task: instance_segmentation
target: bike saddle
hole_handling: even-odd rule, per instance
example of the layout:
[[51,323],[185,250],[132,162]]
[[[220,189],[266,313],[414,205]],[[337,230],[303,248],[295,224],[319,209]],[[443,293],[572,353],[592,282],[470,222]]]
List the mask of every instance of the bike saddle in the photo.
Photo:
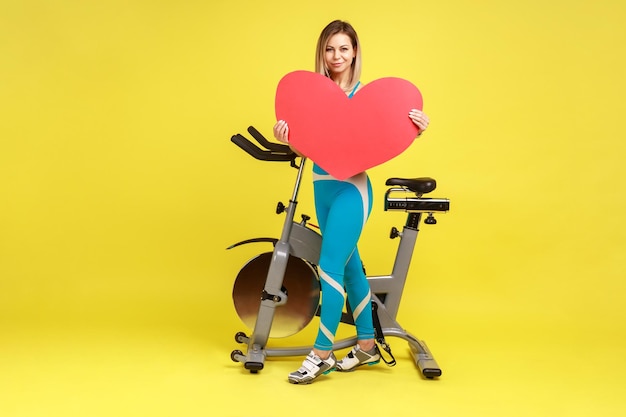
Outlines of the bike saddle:
[[399,186],[404,187],[412,191],[417,193],[424,194],[428,193],[432,191],[436,188],[436,183],[435,179],[427,177],[423,177],[419,178],[388,178],[385,184],[389,186]]

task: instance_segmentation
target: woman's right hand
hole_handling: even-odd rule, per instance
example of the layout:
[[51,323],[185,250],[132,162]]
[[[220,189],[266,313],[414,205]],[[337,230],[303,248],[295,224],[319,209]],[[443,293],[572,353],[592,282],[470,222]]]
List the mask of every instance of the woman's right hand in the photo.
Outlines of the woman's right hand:
[[289,130],[288,126],[286,122],[282,120],[280,120],[274,125],[273,129],[273,133],[275,138],[280,142],[285,144],[289,144],[288,136],[289,132]]

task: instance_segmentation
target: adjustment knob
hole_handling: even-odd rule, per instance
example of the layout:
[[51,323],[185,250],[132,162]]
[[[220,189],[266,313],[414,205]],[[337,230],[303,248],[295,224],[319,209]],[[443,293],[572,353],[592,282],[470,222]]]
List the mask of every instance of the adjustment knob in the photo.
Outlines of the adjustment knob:
[[278,202],[276,209],[276,214],[280,214],[285,211],[285,206],[282,202]]
[[433,215],[432,213],[429,213],[426,219],[424,220],[425,224],[433,225],[437,223],[437,221]]
[[392,227],[391,230],[390,235],[390,239],[394,239],[400,236],[401,235],[399,231],[396,227]]

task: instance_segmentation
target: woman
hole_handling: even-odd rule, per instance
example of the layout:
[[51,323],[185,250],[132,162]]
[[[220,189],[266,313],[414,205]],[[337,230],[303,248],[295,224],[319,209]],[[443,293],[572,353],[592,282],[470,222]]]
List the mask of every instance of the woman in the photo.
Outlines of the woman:
[[[372,186],[365,171],[343,181],[337,180],[314,163],[313,174],[316,213],[322,236],[322,243],[318,269],[321,281],[322,301],[319,330],[312,350],[298,370],[289,374],[288,381],[295,384],[305,384],[313,382],[316,377],[334,370],[349,371],[366,364],[374,365],[380,361],[380,353],[376,345],[371,308],[371,291],[363,269],[357,247],[357,243],[371,210],[372,202]],[[336,20],[326,26],[318,39],[316,57],[316,71],[332,79],[351,98],[362,85],[360,81],[361,67],[361,49],[355,29],[347,22]],[[357,335],[357,344],[342,360],[337,361],[332,351],[335,334],[340,322],[346,293],[353,314]],[[430,119],[418,109],[410,109],[408,116],[418,128],[418,137],[427,127]],[[289,130],[287,122],[281,120],[276,123],[273,129],[275,139],[288,145]]]

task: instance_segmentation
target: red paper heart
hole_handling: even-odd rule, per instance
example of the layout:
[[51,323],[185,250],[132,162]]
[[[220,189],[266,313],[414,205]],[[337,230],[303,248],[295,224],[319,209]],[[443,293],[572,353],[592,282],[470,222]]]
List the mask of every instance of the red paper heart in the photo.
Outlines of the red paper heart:
[[330,79],[320,74],[307,71],[294,71],[283,77],[277,87],[275,106],[277,120],[285,120],[289,127],[289,141],[292,146],[337,179],[343,180],[387,161],[403,152],[413,142],[419,130],[407,115],[411,109],[422,109],[422,96],[416,86],[403,79],[390,77],[376,80],[364,86],[351,99]]

